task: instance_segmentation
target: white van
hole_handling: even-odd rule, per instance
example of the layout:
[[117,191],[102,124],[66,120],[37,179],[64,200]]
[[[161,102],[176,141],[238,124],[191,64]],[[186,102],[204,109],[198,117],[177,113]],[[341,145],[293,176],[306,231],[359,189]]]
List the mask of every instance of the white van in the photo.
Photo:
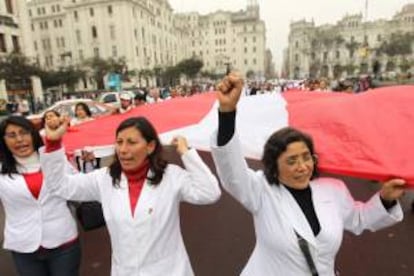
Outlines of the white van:
[[120,107],[120,96],[122,93],[126,93],[130,94],[132,99],[134,99],[135,95],[133,92],[129,91],[124,91],[120,92],[106,92],[100,95],[98,101],[112,106],[118,108]]

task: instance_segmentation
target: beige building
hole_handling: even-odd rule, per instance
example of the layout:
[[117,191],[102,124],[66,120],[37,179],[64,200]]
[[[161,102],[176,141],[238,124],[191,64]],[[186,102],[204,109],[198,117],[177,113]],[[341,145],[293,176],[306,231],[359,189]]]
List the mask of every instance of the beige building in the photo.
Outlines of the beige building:
[[404,64],[414,64],[414,54],[387,54],[382,50],[386,41],[390,41],[393,34],[402,34],[413,33],[411,49],[414,49],[414,4],[408,4],[390,20],[364,21],[362,14],[345,16],[334,25],[329,24],[319,26],[315,26],[314,22],[303,20],[291,23],[288,48],[284,55],[284,71],[289,78],[325,77],[336,78],[352,75],[368,73],[399,72]]
[[172,9],[167,0],[118,0],[114,1],[92,0],[32,0],[28,5],[31,22],[31,29],[34,37],[33,44],[39,64],[46,68],[55,68],[68,65],[81,65],[86,60],[94,57],[109,58],[125,58],[129,70],[152,69],[156,67],[164,67],[174,65],[189,55],[184,45],[187,41],[187,30],[180,28],[176,22]]
[[[31,35],[29,26],[30,24],[27,13],[26,0],[0,0],[0,57],[7,55],[13,52],[23,53],[29,57],[33,57],[33,50],[31,40]],[[6,84],[4,80],[0,80],[0,99],[7,99]]]
[[185,13],[177,15],[182,25],[190,31],[189,38],[189,45],[190,55],[198,58],[202,60],[204,64],[203,70],[218,74],[225,73],[228,66],[239,70],[243,73],[263,77],[265,72],[266,30],[264,21],[260,19],[259,8],[255,1],[250,1],[246,9],[238,12],[217,11],[213,13],[202,15],[198,13]]

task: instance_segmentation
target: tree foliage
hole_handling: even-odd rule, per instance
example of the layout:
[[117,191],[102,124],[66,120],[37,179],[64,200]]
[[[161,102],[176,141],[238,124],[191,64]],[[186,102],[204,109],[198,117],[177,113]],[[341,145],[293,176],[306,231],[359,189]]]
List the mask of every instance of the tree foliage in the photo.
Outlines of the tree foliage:
[[25,89],[29,88],[30,84],[30,77],[34,76],[38,76],[41,70],[35,63],[30,61],[30,59],[23,55],[18,53],[12,53],[8,55],[0,58],[0,79],[6,80],[7,85],[15,87],[21,89]]
[[414,33],[393,33],[387,38],[389,39],[384,40],[378,49],[379,54],[384,54],[392,57],[401,55],[402,56],[410,55],[413,53]]
[[183,60],[176,65],[177,68],[179,72],[185,75],[189,78],[193,78],[199,73],[203,66],[204,65],[202,61],[195,58],[189,58],[191,59],[187,59]]
[[103,59],[99,57],[95,57],[90,59],[85,62],[85,66],[89,67],[92,77],[95,81],[98,89],[105,89],[104,81],[104,77],[109,73],[116,73],[123,74],[127,72],[126,67],[126,62],[125,58],[114,59],[112,58],[107,59]]

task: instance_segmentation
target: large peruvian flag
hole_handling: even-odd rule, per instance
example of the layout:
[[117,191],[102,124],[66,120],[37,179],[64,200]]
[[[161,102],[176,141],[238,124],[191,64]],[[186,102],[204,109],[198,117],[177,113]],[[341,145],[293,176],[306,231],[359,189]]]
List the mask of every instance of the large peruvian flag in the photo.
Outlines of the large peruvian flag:
[[[290,126],[295,127],[310,134],[314,139],[321,171],[332,173],[379,180],[384,180],[390,177],[401,177],[414,185],[414,103],[414,86],[397,86],[378,89],[355,95],[339,93],[313,92],[290,92],[282,94],[270,94],[242,97],[239,103],[237,113],[237,129],[246,158],[261,159],[263,146],[270,134],[281,127]],[[217,127],[217,106],[215,93],[209,93],[191,97],[176,99],[157,104],[138,107],[129,113],[101,118],[73,128],[65,137],[65,146],[70,153],[87,146],[94,147],[96,155],[100,156],[112,153],[116,127],[125,119],[132,116],[145,116],[154,124],[161,135],[163,143],[168,144],[174,135],[185,135],[189,141],[190,145],[198,149],[208,151],[212,133]]]

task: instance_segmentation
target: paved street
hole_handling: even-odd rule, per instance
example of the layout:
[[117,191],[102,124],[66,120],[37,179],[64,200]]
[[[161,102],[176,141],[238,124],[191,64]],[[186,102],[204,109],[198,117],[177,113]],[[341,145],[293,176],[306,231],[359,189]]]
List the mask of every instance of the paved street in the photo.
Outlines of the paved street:
[[[193,206],[184,203],[181,210],[183,234],[193,267],[196,275],[205,276],[238,275],[246,262],[254,244],[254,234],[251,216],[235,201],[225,193],[220,201],[214,205],[205,207]],[[403,204],[407,214],[404,221],[396,226],[376,233],[365,233],[359,237],[348,234],[344,235],[344,241],[337,260],[337,266],[342,275],[363,276],[410,276],[414,275],[414,266],[412,252],[414,252],[414,217],[409,208],[409,199],[404,197]],[[80,234],[83,247],[82,276],[102,276],[109,275],[110,269],[110,247],[107,233],[105,229],[102,229]],[[349,186],[354,196],[360,199],[366,199],[376,191],[377,186],[369,181],[355,181]],[[0,250],[0,276],[10,276],[15,275],[10,257],[4,250]],[[202,154],[203,157],[209,164],[213,164],[208,154]],[[176,155],[169,154],[169,158],[176,160]],[[4,217],[1,213],[1,222]],[[251,165],[257,166],[256,162]]]

